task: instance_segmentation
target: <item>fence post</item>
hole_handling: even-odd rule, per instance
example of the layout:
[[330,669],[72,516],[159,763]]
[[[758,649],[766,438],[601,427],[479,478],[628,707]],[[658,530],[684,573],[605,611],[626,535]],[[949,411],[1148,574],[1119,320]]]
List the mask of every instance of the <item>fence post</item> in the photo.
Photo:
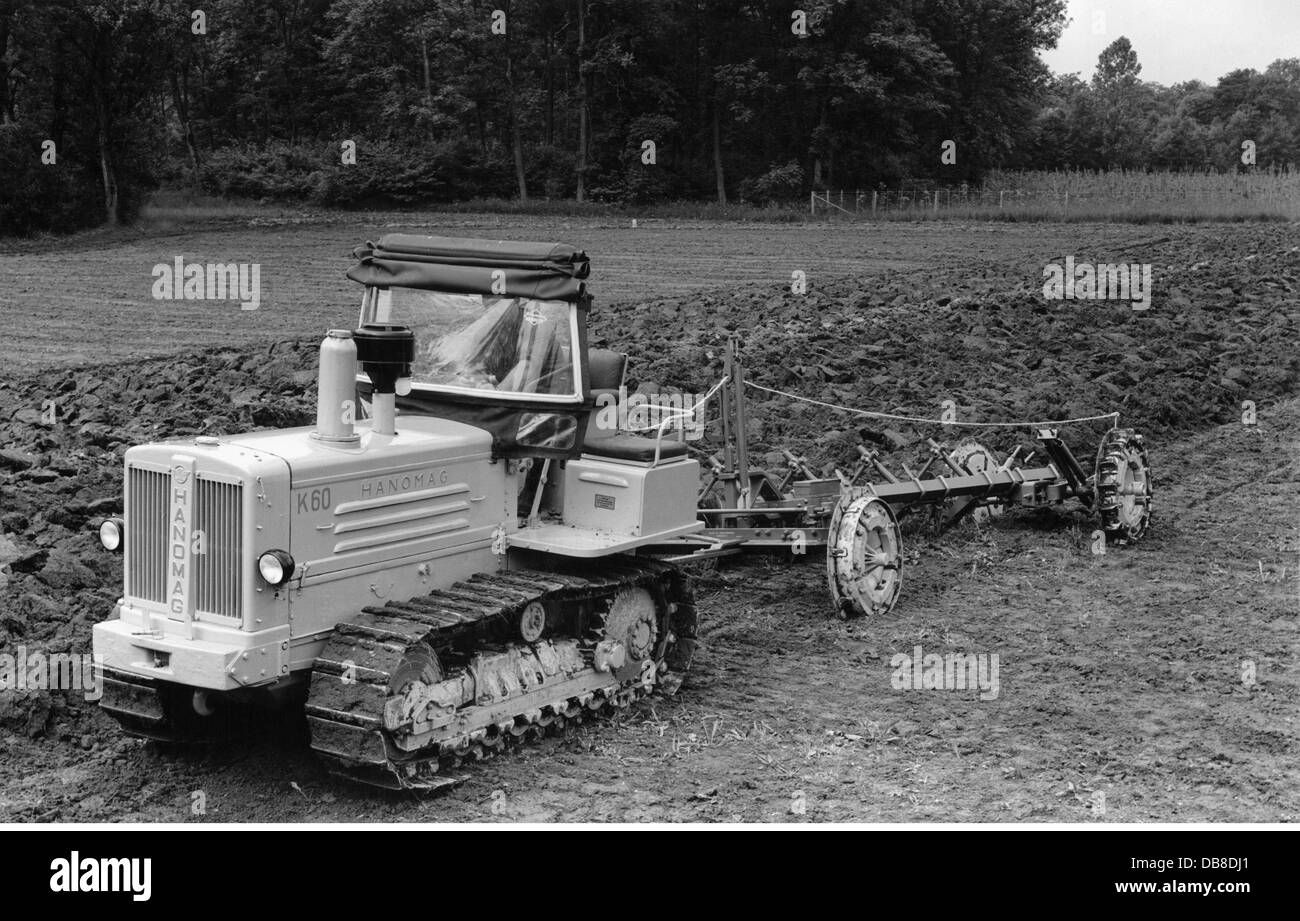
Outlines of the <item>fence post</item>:
[[999,191],[999,205],[1000,211],[1004,206],[1004,199],[1005,191]]
[[872,200],[871,209],[873,217],[876,214],[877,208],[878,191],[873,190],[872,195]]
[[815,217],[815,201],[816,195],[815,191],[810,191],[810,214]]
[[937,188],[934,192],[933,207],[933,211],[937,214],[939,207],[939,191]]

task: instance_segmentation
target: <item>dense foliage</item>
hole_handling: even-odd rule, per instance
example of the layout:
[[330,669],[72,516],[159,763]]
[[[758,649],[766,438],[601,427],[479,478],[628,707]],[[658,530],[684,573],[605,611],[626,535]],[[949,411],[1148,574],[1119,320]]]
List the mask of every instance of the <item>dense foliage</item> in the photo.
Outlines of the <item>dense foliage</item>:
[[1106,50],[1091,81],[1051,75],[1038,57],[1064,28],[1063,0],[307,0],[0,0],[0,233],[67,228],[128,220],[146,191],[160,183],[196,187],[221,195],[308,201],[325,205],[404,204],[501,196],[643,203],[677,198],[766,203],[799,197],[810,187],[874,188],[906,181],[946,184],[978,181],[990,168],[1239,168],[1241,140],[1254,139],[1260,168],[1300,162],[1300,60],[1277,61],[1264,72],[1234,71],[1212,88],[1195,82],[1168,88],[1142,82],[1136,53],[1123,38]]

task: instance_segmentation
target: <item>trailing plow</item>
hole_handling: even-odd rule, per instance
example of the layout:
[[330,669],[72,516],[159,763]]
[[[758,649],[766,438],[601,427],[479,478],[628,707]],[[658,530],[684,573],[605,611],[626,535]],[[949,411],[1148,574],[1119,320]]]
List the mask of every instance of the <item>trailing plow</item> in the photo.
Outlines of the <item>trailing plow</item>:
[[784,449],[785,470],[775,473],[750,464],[747,433],[746,376],[733,342],[728,347],[724,383],[720,390],[723,447],[700,490],[698,513],[706,529],[659,545],[672,562],[690,562],[756,551],[786,550],[797,554],[824,547],[829,587],[836,613],[843,618],[886,614],[899,598],[903,561],[900,519],[928,510],[941,533],[967,518],[986,519],[1014,507],[1045,507],[1073,500],[1095,516],[1107,544],[1128,544],[1142,538],[1151,519],[1152,485],[1148,456],[1141,434],[1114,425],[1118,414],[1062,422],[1109,420],[1113,423],[1099,443],[1091,469],[1086,469],[1060,436],[1059,424],[1030,424],[1037,443],[1031,451],[1020,447],[1004,458],[970,437],[950,448],[928,437],[925,458],[914,471],[903,465],[896,473],[882,461],[879,451],[859,444],[855,466],[832,477],[819,476],[804,458]]

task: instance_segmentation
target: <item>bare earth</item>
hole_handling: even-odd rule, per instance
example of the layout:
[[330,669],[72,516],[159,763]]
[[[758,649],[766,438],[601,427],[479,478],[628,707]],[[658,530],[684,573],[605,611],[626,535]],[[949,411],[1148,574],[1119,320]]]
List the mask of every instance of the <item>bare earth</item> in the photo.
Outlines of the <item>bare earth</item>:
[[[131,237],[104,244],[95,235],[62,243],[0,243],[0,323],[5,332],[0,349],[0,374],[101,362],[118,362],[195,346],[260,344],[295,336],[317,336],[325,329],[354,321],[360,304],[359,288],[345,278],[354,246],[395,231],[495,239],[557,240],[585,247],[592,259],[597,311],[654,297],[754,283],[789,285],[792,271],[805,271],[811,285],[820,277],[964,265],[976,273],[985,264],[1014,269],[1039,286],[1043,261],[1078,251],[1082,241],[1133,241],[1154,236],[1145,228],[1081,225],[947,224],[940,230],[925,224],[800,225],[643,221],[634,229],[627,220],[609,224],[521,217],[418,216],[356,215],[337,222],[296,224],[277,222]],[[263,293],[260,309],[242,312],[236,304],[154,300],[154,265],[172,265],[178,255],[187,263],[258,263]]]
[[[985,528],[964,528],[935,541],[912,534],[901,602],[888,618],[844,623],[830,617],[821,559],[758,559],[697,572],[703,645],[691,676],[676,697],[646,701],[618,721],[588,724],[512,755],[465,769],[463,786],[433,798],[373,791],[331,777],[309,753],[300,717],[268,717],[246,737],[203,748],[172,748],[125,738],[110,720],[90,710],[34,733],[0,723],[0,821],[336,821],[1293,821],[1300,811],[1296,740],[1300,693],[1295,641],[1300,602],[1300,530],[1295,512],[1300,476],[1300,399],[1293,392],[1260,408],[1258,426],[1206,422],[1149,444],[1157,484],[1154,528],[1138,546],[1091,553],[1088,520],[1068,513],[1012,514]],[[246,344],[306,335],[351,321],[355,293],[342,277],[351,245],[384,229],[358,219],[354,227],[339,223],[212,230],[41,253],[27,250],[0,256],[0,318],[11,336],[0,343],[0,377],[19,381],[25,372],[153,355],[230,341]],[[997,274],[1038,286],[1043,261],[1103,244],[1116,249],[1173,234],[1199,246],[1236,230],[1192,231],[1082,225],[626,226],[457,218],[426,229],[464,235],[569,239],[591,251],[598,302],[628,307],[643,298],[751,283],[788,284],[790,270],[855,276],[865,288],[884,272]],[[180,254],[198,261],[261,260],[268,294],[256,315],[214,305],[160,304],[149,299],[149,268]],[[996,700],[980,700],[974,691],[894,690],[890,658],[919,645],[926,651],[998,654],[1001,686]],[[21,636],[5,597],[0,589],[0,636]],[[0,388],[0,424],[22,408]],[[384,221],[424,230],[407,217]],[[112,595],[113,579],[92,590]]]

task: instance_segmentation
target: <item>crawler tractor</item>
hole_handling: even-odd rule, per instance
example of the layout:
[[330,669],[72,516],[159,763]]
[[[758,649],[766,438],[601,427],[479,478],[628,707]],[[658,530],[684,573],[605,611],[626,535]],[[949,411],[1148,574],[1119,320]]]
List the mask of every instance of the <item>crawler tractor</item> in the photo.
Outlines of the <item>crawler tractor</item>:
[[321,346],[316,426],[218,437],[203,436],[133,447],[125,455],[125,515],[100,524],[101,542],[124,555],[124,591],[111,619],[94,627],[94,649],[104,663],[103,707],[131,733],[163,740],[186,736],[233,702],[303,698],[313,747],[337,772],[393,788],[433,788],[453,782],[447,767],[487,755],[590,714],[622,708],[656,689],[675,691],[692,660],[697,615],[688,581],[674,565],[635,554],[638,549],[697,531],[698,463],[671,439],[601,432],[591,419],[596,395],[623,357],[586,347],[588,257],[571,247],[392,235],[361,247],[349,277],[364,287],[359,328],[330,331]]

